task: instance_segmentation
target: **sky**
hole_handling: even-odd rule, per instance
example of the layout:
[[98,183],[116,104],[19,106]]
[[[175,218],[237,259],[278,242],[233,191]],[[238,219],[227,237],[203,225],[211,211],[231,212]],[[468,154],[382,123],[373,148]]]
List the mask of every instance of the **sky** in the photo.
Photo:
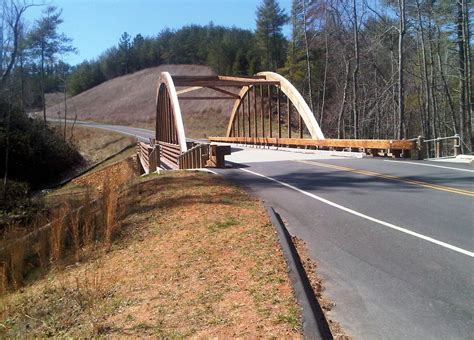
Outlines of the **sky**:
[[[49,0],[42,3],[54,5],[63,9],[62,17],[64,21],[59,30],[73,39],[73,45],[78,49],[78,53],[66,56],[62,59],[72,65],[95,58],[108,48],[116,45],[123,32],[127,32],[133,37],[139,33],[145,36],[152,36],[157,34],[165,28],[177,29],[188,24],[195,24],[206,25],[212,21],[215,25],[232,26],[255,30],[255,10],[262,0]],[[40,18],[42,7],[32,7],[26,13],[25,18],[30,27],[39,16]],[[279,0],[280,6],[290,13],[291,0]],[[289,35],[289,26],[284,28],[284,34]]]

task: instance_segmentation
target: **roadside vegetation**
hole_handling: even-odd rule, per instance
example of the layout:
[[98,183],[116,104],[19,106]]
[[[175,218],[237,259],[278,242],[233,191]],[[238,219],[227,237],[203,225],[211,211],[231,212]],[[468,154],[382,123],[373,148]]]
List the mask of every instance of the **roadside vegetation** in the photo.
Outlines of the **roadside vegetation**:
[[[77,149],[80,154],[86,161],[89,166],[100,162],[119,152],[129,146],[135,145],[136,140],[132,137],[109,131],[95,128],[79,126],[77,125],[67,124],[66,128],[67,132],[67,137]],[[54,126],[58,131],[63,131],[65,125],[61,124],[55,124]]]
[[[304,96],[326,136],[333,138],[392,139],[412,138],[421,135],[427,139],[458,134],[463,139],[462,148],[465,152],[472,151],[473,80],[472,75],[472,2],[466,0],[418,1],[396,0],[391,1],[319,0],[293,0],[290,11],[285,11],[276,0],[263,0],[256,2],[256,11],[247,13],[255,16],[255,30],[224,27],[211,24],[203,26],[191,25],[174,30],[166,29],[149,36],[122,34],[117,44],[109,48],[94,60],[84,61],[71,71],[69,81],[72,94],[77,94],[108,80],[148,68],[170,64],[193,64],[209,66],[215,73],[233,75],[251,75],[261,71],[275,71],[286,76]],[[285,25],[289,25],[291,32],[288,37],[283,34]]]
[[68,185],[72,191],[74,186],[82,203],[63,203],[61,194],[52,198],[58,205],[49,227],[33,238],[16,238],[23,245],[12,248],[9,258],[2,254],[2,287],[4,295],[0,299],[0,335],[6,337],[39,336],[71,336],[75,337],[112,336],[206,337],[210,336],[233,337],[299,337],[301,329],[299,308],[294,298],[285,263],[274,231],[260,202],[218,176],[204,173],[177,172],[141,177],[134,175],[134,160],[124,160],[80,177]]
[[[46,116],[45,98],[47,93],[66,92],[63,111],[55,110],[51,116],[56,117],[56,113],[74,119],[76,110],[84,110],[83,105],[75,105],[73,98],[68,104],[67,95],[78,95],[108,81],[165,65],[200,65],[220,74],[249,75],[262,71],[275,71],[287,77],[304,96],[326,136],[333,138],[401,139],[423,136],[427,139],[458,134],[462,140],[461,147],[464,153],[472,151],[472,122],[473,101],[471,37],[472,27],[472,3],[466,0],[450,1],[401,0],[368,2],[349,0],[311,1],[292,0],[290,10],[284,10],[277,0],[261,0],[249,16],[255,15],[255,30],[213,25],[190,25],[174,30],[163,28],[149,36],[117,32],[117,44],[104,48],[104,52],[94,59],[72,66],[63,61],[65,54],[75,52],[72,40],[59,32],[62,22],[61,9],[46,5],[41,16],[28,25],[23,18],[33,2],[25,0],[11,0],[2,8],[3,28],[1,75],[2,96],[7,95],[6,88],[20,97],[21,107],[27,111],[37,111]],[[143,106],[134,111],[121,111],[119,107],[107,120],[120,124],[131,120],[122,117],[147,111],[148,102],[143,102]],[[88,110],[81,115],[93,119],[102,114],[100,110]],[[206,111],[212,107],[208,105],[200,113],[216,116],[227,110]],[[221,131],[225,118],[215,121]],[[290,26],[290,35],[284,36],[285,24]],[[137,120],[140,125],[153,122]],[[104,97],[96,96],[95,101],[101,101]]]
[[42,200],[33,197],[33,192],[60,181],[78,168],[85,165],[85,161],[73,144],[63,138],[52,128],[46,125],[43,121],[29,118],[18,108],[4,102],[0,104],[0,110],[8,112],[8,119],[0,121],[0,153],[2,157],[0,164],[0,171],[3,175],[0,185],[0,234],[11,224],[30,224],[43,209]]

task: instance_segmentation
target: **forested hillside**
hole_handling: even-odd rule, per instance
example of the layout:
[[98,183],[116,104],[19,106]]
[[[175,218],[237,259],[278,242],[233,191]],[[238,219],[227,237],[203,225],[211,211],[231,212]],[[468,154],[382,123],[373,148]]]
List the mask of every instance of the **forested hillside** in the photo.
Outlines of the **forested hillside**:
[[[129,125],[154,129],[155,125],[157,80],[161,72],[169,72],[174,75],[211,75],[215,74],[209,67],[200,65],[161,65],[114,78],[68,99],[69,115],[71,119],[76,117],[80,120],[87,120],[124,125]],[[226,129],[233,102],[228,100],[221,100],[201,101],[184,101],[180,102],[187,137],[194,138],[204,138],[211,135],[221,135],[225,134]],[[64,117],[64,104],[60,103],[47,108],[47,116],[54,118]],[[215,95],[214,91],[202,89],[201,94],[205,96]]]
[[[365,2],[353,0],[294,0],[291,13],[285,13],[275,0],[263,0],[256,10],[256,31],[251,31],[212,25],[202,26],[191,25],[174,31],[165,30],[152,37],[122,35],[118,45],[107,50],[97,60],[86,61],[75,68],[69,79],[70,93],[75,94],[109,79],[148,67],[172,63],[206,64],[219,74],[252,74],[262,70],[272,70],[285,74],[303,93],[327,136],[346,138],[409,138],[422,135],[428,138],[458,134],[462,135],[464,151],[471,151],[473,98],[472,61],[470,38],[472,5],[467,1],[448,1],[398,0]],[[291,26],[291,36],[285,38],[281,31],[286,23]]]
[[[472,125],[473,93],[471,39],[472,19],[472,3],[467,0],[376,0],[367,2],[356,0],[293,0],[291,11],[285,12],[276,0],[261,0],[256,6],[255,12],[247,15],[255,17],[255,30],[219,26],[211,23],[205,26],[191,25],[174,30],[164,29],[151,36],[122,34],[117,44],[108,48],[97,58],[72,66],[61,61],[66,53],[74,51],[73,43],[56,29],[62,22],[60,9],[47,6],[42,17],[29,26],[23,24],[21,6],[17,8],[18,22],[10,20],[10,31],[4,33],[5,37],[16,31],[16,53],[11,53],[15,39],[4,39],[3,58],[1,63],[3,86],[7,78],[24,110],[38,110],[44,107],[44,93],[62,91],[75,95],[111,79],[151,67],[169,64],[191,64],[206,65],[219,74],[249,75],[264,70],[276,71],[290,79],[303,94],[328,137],[351,138],[411,138],[422,134],[426,139],[457,134],[462,135],[464,152],[472,152]],[[283,34],[285,28],[289,28],[287,36]]]

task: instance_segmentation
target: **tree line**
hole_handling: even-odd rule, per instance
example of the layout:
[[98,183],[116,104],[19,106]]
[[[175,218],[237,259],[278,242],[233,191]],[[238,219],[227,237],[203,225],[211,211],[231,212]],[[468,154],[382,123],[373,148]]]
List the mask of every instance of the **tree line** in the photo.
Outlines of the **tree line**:
[[[52,183],[84,161],[64,132],[60,134],[46,123],[45,94],[49,92],[64,91],[72,68],[60,60],[61,56],[75,50],[71,44],[71,40],[63,34],[58,33],[58,27],[62,22],[60,10],[53,6],[45,7],[41,16],[29,28],[24,21],[24,15],[27,10],[36,5],[26,0],[3,0],[1,10],[0,47],[0,169],[4,179],[0,184],[0,210],[13,209],[27,196],[29,188],[37,189],[48,183]],[[33,119],[25,113],[33,109],[42,111],[42,119]]]
[[[421,135],[428,139],[459,134],[462,139],[462,147],[465,152],[472,152],[472,113],[473,107],[471,37],[471,2],[466,0],[383,0],[370,2],[351,0],[293,0],[290,20],[292,31],[285,64],[281,69],[304,93],[325,133],[340,138],[409,138]],[[270,0],[265,0],[263,4],[275,2]]]
[[[470,0],[293,0],[290,13],[286,13],[276,0],[261,0],[255,10],[256,28],[252,30],[219,26],[211,23],[205,26],[191,25],[175,30],[166,29],[153,36],[131,36],[124,32],[116,45],[108,49],[95,59],[72,66],[60,60],[65,54],[75,51],[70,39],[58,33],[58,26],[62,23],[61,12],[57,7],[48,6],[28,30],[21,15],[30,7],[26,0],[8,0],[3,11],[0,61],[2,89],[8,82],[18,95],[20,105],[24,110],[45,109],[44,93],[62,91],[74,95],[115,77],[162,64],[204,64],[221,74],[250,75],[263,70],[277,71],[290,79],[303,94],[327,136],[342,138],[409,138],[422,135],[427,139],[458,134],[462,137],[462,146],[465,152],[472,151],[472,123],[473,95],[471,40],[471,20],[472,8]],[[289,25],[292,34],[286,38],[282,32],[285,25]]]
[[[466,0],[380,0],[371,2],[354,0],[293,0],[290,13],[285,13],[276,0],[262,0],[256,10],[256,31],[210,25],[204,26],[190,25],[177,30],[165,30],[154,37],[137,36],[132,38],[125,32],[116,47],[112,47],[94,61],[86,61],[73,69],[69,79],[69,85],[72,95],[81,92],[106,80],[151,66],[185,63],[208,65],[220,74],[250,75],[263,70],[277,71],[288,77],[304,95],[327,136],[342,138],[409,138],[421,135],[427,139],[460,134],[464,152],[472,152],[472,127],[473,91],[471,40],[471,2]],[[291,28],[291,36],[287,39],[281,31],[288,23]]]
[[145,68],[167,64],[195,64],[208,65],[218,73],[242,75],[252,74],[261,69],[259,55],[255,47],[255,35],[252,31],[236,28],[228,28],[211,24],[204,26],[190,25],[175,31],[166,28],[155,37],[143,37],[140,33],[132,38],[127,32],[123,33],[117,45],[107,50],[95,60],[83,62],[75,67],[69,78],[69,86],[71,94],[77,94],[102,82],[120,76],[135,72]]

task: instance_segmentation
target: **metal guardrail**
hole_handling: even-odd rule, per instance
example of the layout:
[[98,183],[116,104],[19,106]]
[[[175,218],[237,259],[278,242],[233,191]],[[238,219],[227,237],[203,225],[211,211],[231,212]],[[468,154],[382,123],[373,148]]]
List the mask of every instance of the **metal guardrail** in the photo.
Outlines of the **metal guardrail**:
[[[456,134],[454,136],[440,137],[423,141],[425,144],[428,159],[432,158],[455,157],[461,154],[461,140],[460,135]],[[453,141],[452,145],[447,141]]]

